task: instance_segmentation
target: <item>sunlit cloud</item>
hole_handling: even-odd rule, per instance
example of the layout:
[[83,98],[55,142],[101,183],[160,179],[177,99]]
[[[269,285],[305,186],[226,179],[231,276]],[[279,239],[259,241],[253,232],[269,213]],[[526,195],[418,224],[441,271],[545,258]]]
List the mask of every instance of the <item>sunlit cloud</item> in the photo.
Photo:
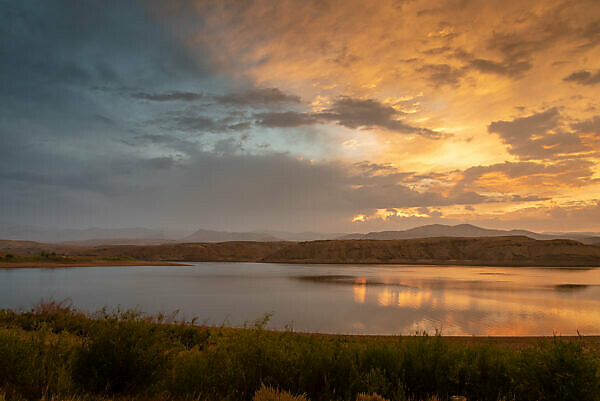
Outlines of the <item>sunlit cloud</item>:
[[[3,105],[7,117],[0,120],[0,166],[3,191],[2,219],[44,220],[48,226],[65,220],[97,223],[157,224],[207,226],[230,229],[349,230],[399,229],[426,223],[472,222],[488,226],[556,230],[600,230],[597,201],[600,190],[600,57],[600,3],[595,0],[526,2],[445,0],[439,2],[382,0],[375,6],[356,0],[339,3],[334,1],[254,0],[246,2],[193,0],[182,2],[151,2],[65,10],[51,2],[36,12],[25,5],[13,5],[18,10],[1,19],[8,37],[2,44]],[[53,26],[40,23],[40,14],[56,17]],[[35,212],[51,204],[52,214]],[[92,206],[109,212],[94,215]]]

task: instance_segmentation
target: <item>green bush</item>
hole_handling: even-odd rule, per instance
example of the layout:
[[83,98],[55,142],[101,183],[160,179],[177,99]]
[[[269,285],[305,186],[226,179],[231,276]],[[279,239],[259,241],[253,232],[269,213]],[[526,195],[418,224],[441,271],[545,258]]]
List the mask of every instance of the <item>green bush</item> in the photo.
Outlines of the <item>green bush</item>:
[[565,341],[555,337],[551,343],[540,343],[536,348],[524,350],[518,360],[513,377],[516,387],[517,399],[525,401],[543,400],[554,401],[581,400],[600,400],[600,366],[597,354],[586,352],[580,340],[570,341]]
[[46,392],[59,393],[70,392],[73,388],[70,373],[70,361],[73,350],[76,345],[65,336],[54,336],[46,328],[41,328],[37,332],[25,334],[19,331],[0,330],[0,387],[9,388],[29,398],[39,398]]
[[83,345],[75,355],[73,363],[73,379],[82,389],[94,393],[125,393],[150,392],[160,387],[160,383],[165,377],[171,350],[171,344],[167,342],[161,330],[156,330],[154,325],[145,321],[133,318],[122,320],[117,319],[102,321],[93,328],[85,339]]

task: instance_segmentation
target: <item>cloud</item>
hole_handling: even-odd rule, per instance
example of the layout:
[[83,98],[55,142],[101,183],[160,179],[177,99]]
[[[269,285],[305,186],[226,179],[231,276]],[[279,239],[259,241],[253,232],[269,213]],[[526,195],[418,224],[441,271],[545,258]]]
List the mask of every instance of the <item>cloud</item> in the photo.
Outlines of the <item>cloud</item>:
[[563,79],[564,81],[577,83],[577,84],[589,86],[599,84],[600,82],[600,70],[596,70],[594,73],[588,70],[581,70],[572,73]]
[[289,104],[300,104],[302,100],[298,96],[286,94],[277,88],[256,88],[240,92],[233,92],[223,95],[219,95],[190,92],[173,91],[169,92],[155,93],[136,92],[131,95],[133,98],[158,102],[179,101],[190,102],[200,100],[212,100],[222,105],[232,105],[241,108],[259,108]]
[[259,113],[252,116],[256,119],[256,124],[269,128],[291,128],[309,125],[316,124],[322,121],[315,115],[310,113],[306,113],[291,111],[284,112],[277,112]]
[[323,119],[335,121],[340,125],[353,129],[360,128],[370,128],[376,126],[403,132],[409,132],[415,129],[407,126],[397,119],[404,115],[392,107],[384,104],[374,99],[356,99],[348,97],[339,97],[333,103],[331,107],[326,109],[318,114]]
[[[473,208],[470,217],[486,208],[499,215],[526,205],[551,203],[571,204],[592,198],[597,188],[599,116],[592,116],[600,107],[592,93],[600,35],[597,0],[549,3],[544,0],[515,4],[500,0],[485,2],[444,0],[427,12],[420,1],[381,0],[376,7],[352,0],[343,8],[330,1],[284,1],[252,0],[241,7],[235,0],[176,2],[116,2],[75,4],[62,0],[13,2],[0,13],[0,220],[11,219],[46,225],[154,225],[249,229],[272,227],[294,230],[345,230],[353,214],[376,209],[412,208],[418,213],[443,220],[439,210]],[[539,209],[534,216],[550,224],[561,213]],[[540,112],[506,117],[516,106]],[[548,85],[565,80],[583,85]]]
[[333,121],[342,126],[353,129],[359,128],[361,129],[382,128],[394,132],[406,134],[416,134],[433,139],[441,139],[445,134],[425,128],[416,127],[406,123],[401,118],[406,115],[389,105],[384,104],[377,100],[373,99],[359,99],[343,96],[334,100],[331,106],[316,114],[317,117],[327,121]]
[[404,134],[415,134],[434,139],[441,139],[445,134],[425,128],[416,127],[403,121],[405,114],[398,110],[375,99],[358,99],[345,96],[341,96],[334,99],[330,107],[318,112],[298,112],[294,111],[259,113],[254,115],[257,125],[273,128],[287,128],[332,122],[350,129],[369,129],[378,128]]
[[547,36],[545,34],[541,37],[536,33],[521,34],[513,32],[494,32],[489,38],[487,42],[487,49],[498,52],[502,55],[505,60],[529,60],[533,54],[542,50],[549,45],[552,44],[551,39],[554,35]]
[[147,93],[139,92],[132,95],[134,98],[152,101],[157,101],[161,102],[166,101],[184,101],[189,102],[203,99],[204,97],[203,93],[185,92],[177,92],[173,92],[159,93]]
[[425,74],[425,78],[432,83],[436,87],[440,87],[446,85],[458,87],[461,79],[465,76],[465,70],[461,68],[457,68],[447,64],[426,64],[416,70],[419,72]]
[[270,105],[281,104],[300,104],[301,100],[299,96],[286,94],[277,88],[258,88],[239,93],[231,93],[219,96],[214,96],[214,99],[218,102],[222,104],[232,105],[240,107],[249,107],[258,108]]
[[[197,135],[201,135],[207,133],[212,133],[216,134],[223,133],[242,132],[251,128],[252,122],[244,113],[229,112],[223,115],[209,111],[192,108],[187,108],[182,110],[178,110],[171,112],[166,112],[157,118],[152,118],[145,123],[146,129],[155,129],[171,131],[177,131],[188,134]],[[146,138],[156,137],[157,138],[162,138],[162,134],[145,134]]]
[[475,69],[483,73],[489,73],[513,77],[521,77],[524,73],[532,68],[531,64],[527,61],[507,62],[498,62],[480,58],[470,60],[470,66]]
[[488,125],[488,132],[498,134],[503,142],[508,145],[508,151],[522,159],[544,159],[563,154],[573,154],[589,150],[582,142],[578,135],[563,130],[560,113],[557,108],[552,108],[545,111],[507,121],[495,121]]
[[580,49],[581,48],[587,49],[596,47],[600,42],[600,20],[596,20],[582,27],[581,28],[578,33],[578,38],[584,40],[584,43],[580,45]]
[[[466,187],[485,192],[490,190],[497,191],[505,191],[510,188],[515,191],[534,191],[546,188],[557,189],[563,187],[570,187],[583,186],[589,184],[593,181],[595,162],[588,160],[575,158],[553,162],[540,162],[526,161],[498,163],[484,166],[473,166],[461,172],[462,177],[456,185],[460,187]],[[491,181],[486,180],[486,177],[493,177]]]
[[[0,197],[3,205],[3,216],[13,215],[31,224],[38,215],[31,213],[31,207],[39,207],[47,212],[37,223],[44,225],[57,224],[66,213],[83,223],[119,225],[124,217],[129,224],[167,224],[171,226],[186,227],[190,225],[236,229],[254,229],[265,226],[283,229],[302,229],[325,230],[335,225],[341,228],[350,222],[350,217],[362,210],[390,207],[425,207],[456,204],[476,204],[487,199],[471,191],[457,190],[447,195],[430,191],[418,192],[402,183],[402,174],[373,175],[369,172],[346,163],[336,162],[310,163],[285,154],[273,152],[255,155],[241,151],[239,143],[233,140],[224,140],[211,152],[199,150],[190,152],[190,157],[181,161],[165,156],[148,159],[125,153],[113,155],[110,170],[105,166],[105,160],[67,161],[61,162],[70,166],[62,176],[57,170],[34,173],[38,166],[32,160],[30,168],[20,174],[3,162],[0,183],[6,189]],[[20,204],[15,200],[34,188],[36,197]],[[98,204],[102,204],[103,216],[91,212]],[[55,202],[58,192],[65,198]],[[148,138],[163,143],[165,138]]]
[[442,54],[451,50],[452,49],[448,46],[440,46],[442,47],[431,48],[424,51],[422,52],[425,54],[429,55],[433,55]]
[[519,79],[528,71],[533,67],[530,61],[517,58],[512,58],[505,54],[502,57],[504,58],[500,61],[496,61],[488,58],[484,58],[479,56],[475,56],[471,53],[459,48],[454,52],[454,56],[466,63],[465,69],[469,69],[476,70],[482,73],[488,74],[492,74]]
[[589,119],[572,124],[571,127],[578,132],[595,134],[596,136],[600,136],[600,116],[598,115]]

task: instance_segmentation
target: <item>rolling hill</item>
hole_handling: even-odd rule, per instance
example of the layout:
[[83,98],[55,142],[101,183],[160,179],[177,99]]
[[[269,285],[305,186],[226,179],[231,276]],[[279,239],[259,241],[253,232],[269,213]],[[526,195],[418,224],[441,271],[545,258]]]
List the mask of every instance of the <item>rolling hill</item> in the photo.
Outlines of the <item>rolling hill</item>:
[[390,240],[443,237],[486,237],[509,236],[523,236],[539,240],[564,239],[570,239],[590,244],[600,242],[600,237],[593,236],[591,233],[562,233],[552,234],[540,233],[524,230],[508,230],[488,229],[469,224],[451,225],[433,224],[400,231],[388,231],[372,232],[365,234],[358,233],[345,235],[337,239],[357,239]]

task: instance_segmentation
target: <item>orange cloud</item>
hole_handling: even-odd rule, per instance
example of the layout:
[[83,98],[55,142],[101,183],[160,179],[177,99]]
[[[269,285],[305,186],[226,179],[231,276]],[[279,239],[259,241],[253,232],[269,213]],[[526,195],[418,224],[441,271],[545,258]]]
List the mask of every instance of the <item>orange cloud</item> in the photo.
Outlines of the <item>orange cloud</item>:
[[[194,1],[194,11],[202,21],[182,38],[190,49],[210,49],[210,64],[215,70],[241,84],[280,89],[301,109],[256,114],[258,127],[303,129],[309,127],[335,143],[326,154],[309,158],[353,163],[365,161],[380,165],[392,165],[398,173],[410,172],[411,182],[397,180],[420,193],[437,193],[443,215],[458,219],[468,203],[461,194],[471,192],[481,195],[473,213],[504,220],[528,213],[534,202],[536,210],[547,210],[551,202],[570,211],[570,202],[595,202],[600,174],[600,99],[597,95],[600,57],[599,1],[585,0],[569,3],[541,0],[517,3],[495,0],[485,2],[448,0],[437,2],[382,0],[376,6],[360,1],[279,1],[256,0],[242,4],[233,1],[212,2]],[[362,223],[375,219],[392,223],[397,218],[428,218],[427,214],[389,202],[369,212],[355,213],[348,220]],[[352,188],[365,194],[372,187],[366,182],[356,182]],[[553,218],[535,211],[535,218]]]

